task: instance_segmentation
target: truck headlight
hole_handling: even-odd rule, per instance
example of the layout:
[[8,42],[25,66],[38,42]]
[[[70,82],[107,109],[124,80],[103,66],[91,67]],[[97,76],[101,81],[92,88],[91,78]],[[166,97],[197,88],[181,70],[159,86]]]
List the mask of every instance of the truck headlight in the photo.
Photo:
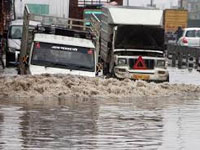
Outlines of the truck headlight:
[[127,64],[127,59],[121,58],[119,58],[118,61],[118,65],[123,65]]
[[10,51],[8,52],[15,53],[16,49],[14,48],[9,48],[8,50]]
[[157,60],[157,67],[165,67],[165,60]]

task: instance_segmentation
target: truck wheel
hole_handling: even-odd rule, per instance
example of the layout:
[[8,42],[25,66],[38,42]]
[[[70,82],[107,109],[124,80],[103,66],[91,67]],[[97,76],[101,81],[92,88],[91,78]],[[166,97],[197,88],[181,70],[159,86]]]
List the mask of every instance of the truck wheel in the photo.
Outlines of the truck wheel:
[[6,67],[9,67],[10,66],[9,61],[10,61],[10,57],[8,52],[6,52]]
[[6,52],[6,67],[14,66],[9,62],[15,62],[15,53]]

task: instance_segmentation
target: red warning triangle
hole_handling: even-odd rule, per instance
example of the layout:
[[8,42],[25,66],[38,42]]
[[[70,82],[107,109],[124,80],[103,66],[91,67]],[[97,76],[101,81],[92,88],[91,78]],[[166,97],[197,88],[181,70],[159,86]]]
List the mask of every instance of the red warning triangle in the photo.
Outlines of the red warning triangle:
[[143,70],[141,69],[147,69],[147,67],[142,57],[143,56],[139,56],[135,64],[134,63],[133,69],[136,69],[141,70],[139,69]]

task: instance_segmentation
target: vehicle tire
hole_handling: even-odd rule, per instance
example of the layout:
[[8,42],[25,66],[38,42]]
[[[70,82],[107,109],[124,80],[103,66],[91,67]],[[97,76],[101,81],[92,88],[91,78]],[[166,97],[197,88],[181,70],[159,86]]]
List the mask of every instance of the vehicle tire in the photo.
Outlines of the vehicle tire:
[[12,66],[10,63],[10,62],[15,60],[15,54],[7,52],[6,53],[6,67],[8,67]]
[[10,66],[9,61],[10,63],[10,53],[6,52],[6,67],[9,67]]

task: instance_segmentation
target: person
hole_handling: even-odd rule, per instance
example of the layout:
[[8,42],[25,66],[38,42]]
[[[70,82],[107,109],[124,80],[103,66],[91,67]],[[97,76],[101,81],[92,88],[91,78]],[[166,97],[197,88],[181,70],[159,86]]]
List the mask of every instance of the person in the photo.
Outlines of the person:
[[176,35],[176,44],[181,37],[183,33],[183,31],[182,27],[179,26],[175,33]]

